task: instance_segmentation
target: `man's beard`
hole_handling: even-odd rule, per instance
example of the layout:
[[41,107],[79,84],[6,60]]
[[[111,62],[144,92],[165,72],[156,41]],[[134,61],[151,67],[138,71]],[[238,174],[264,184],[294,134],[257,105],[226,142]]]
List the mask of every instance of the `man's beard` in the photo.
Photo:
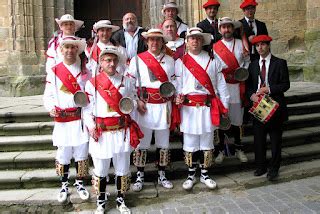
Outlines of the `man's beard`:
[[130,22],[126,24],[123,24],[123,28],[127,31],[135,31],[137,27],[137,24],[135,24],[131,22]]
[[233,33],[227,32],[228,33],[224,33],[223,36],[222,34],[223,38],[229,39],[233,37]]

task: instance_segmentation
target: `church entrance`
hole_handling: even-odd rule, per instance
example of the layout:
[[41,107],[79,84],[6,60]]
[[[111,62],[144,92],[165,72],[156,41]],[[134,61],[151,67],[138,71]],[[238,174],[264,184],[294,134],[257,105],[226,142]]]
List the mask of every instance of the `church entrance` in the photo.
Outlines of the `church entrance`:
[[74,0],[74,13],[75,19],[83,20],[85,27],[78,32],[78,36],[82,37],[87,39],[91,37],[91,32],[93,24],[99,20],[103,19],[107,19],[111,21],[115,25],[122,27],[122,18],[124,14],[128,12],[132,12],[136,14],[138,19],[138,23],[141,25],[142,19],[142,0],[115,0],[117,1],[111,0]]

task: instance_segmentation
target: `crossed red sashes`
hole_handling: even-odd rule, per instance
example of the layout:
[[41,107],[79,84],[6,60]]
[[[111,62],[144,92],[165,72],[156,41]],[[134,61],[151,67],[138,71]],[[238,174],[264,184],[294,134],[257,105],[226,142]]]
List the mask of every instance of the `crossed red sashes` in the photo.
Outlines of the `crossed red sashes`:
[[183,62],[184,64],[194,77],[198,80],[201,85],[207,89],[212,97],[211,104],[210,112],[211,116],[211,121],[214,126],[219,126],[220,124],[220,114],[226,114],[228,111],[223,105],[221,101],[216,95],[210,78],[206,71],[188,54],[186,54],[183,58]]
[[[161,83],[165,82],[169,81],[169,80],[166,73],[160,64],[154,57],[152,54],[147,51],[144,52],[137,55],[139,56],[139,57],[146,65],[157,78]],[[172,130],[176,128],[181,122],[180,113],[177,105],[173,102],[171,102],[172,104],[171,120],[170,129]]]
[[130,145],[134,148],[136,148],[139,143],[141,142],[138,140],[144,137],[144,135],[135,121],[131,119],[130,115],[122,113],[119,108],[119,102],[122,97],[118,90],[112,83],[105,72],[100,72],[96,77],[91,79],[90,81],[95,88],[107,103],[110,107],[123,117],[125,118],[125,128],[129,127],[130,133]]

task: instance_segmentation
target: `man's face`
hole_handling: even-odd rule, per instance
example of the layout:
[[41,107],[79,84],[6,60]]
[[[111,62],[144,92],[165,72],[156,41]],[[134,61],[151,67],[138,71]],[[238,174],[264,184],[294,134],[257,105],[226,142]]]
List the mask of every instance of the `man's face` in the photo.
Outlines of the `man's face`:
[[232,38],[233,36],[234,28],[233,24],[223,24],[221,25],[220,26],[220,31],[223,38],[228,39]]
[[270,44],[269,44],[265,42],[260,42],[256,44],[256,47],[257,51],[261,57],[265,58],[270,52]]
[[171,41],[175,41],[177,33],[177,29],[176,22],[172,20],[166,20],[163,24],[162,28],[163,28],[164,35],[168,36],[168,38],[169,36]]
[[176,19],[177,15],[177,9],[175,8],[168,8],[164,10],[165,19],[166,18],[171,18]]
[[206,6],[205,11],[207,15],[210,19],[214,20],[218,12],[219,7],[214,5],[212,5],[207,7]]
[[100,57],[100,65],[103,70],[103,71],[107,73],[107,75],[112,76],[116,73],[116,69],[119,62],[118,56],[114,54],[108,53]]
[[64,35],[69,36],[73,36],[75,33],[75,23],[72,21],[68,21],[66,22],[62,22],[60,26],[60,30],[62,31]]
[[127,13],[123,18],[123,28],[127,31],[135,31],[137,27],[137,21],[136,16],[132,13]]
[[163,38],[161,37],[149,37],[147,40],[148,49],[151,53],[155,54],[159,54],[159,53],[161,50],[163,46],[164,42],[163,43]]
[[103,43],[108,43],[110,39],[112,34],[112,29],[110,28],[106,28],[105,27],[98,29],[98,32],[97,32],[99,40],[100,41]]
[[66,44],[61,47],[61,52],[64,57],[65,60],[71,61],[75,61],[77,56],[78,48],[78,46],[71,44]]
[[254,19],[255,14],[256,10],[256,6],[247,6],[249,7],[245,7],[243,10],[244,15],[249,19]]
[[187,46],[189,50],[193,52],[194,51],[201,51],[203,44],[203,37],[199,35],[191,35],[193,36],[189,36],[187,40]]

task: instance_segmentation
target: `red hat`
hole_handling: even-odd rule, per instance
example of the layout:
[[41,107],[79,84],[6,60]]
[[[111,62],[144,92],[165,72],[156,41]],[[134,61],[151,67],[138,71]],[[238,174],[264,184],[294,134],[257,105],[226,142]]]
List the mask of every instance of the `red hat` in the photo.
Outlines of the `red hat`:
[[241,9],[244,9],[245,7],[252,6],[256,6],[259,4],[254,0],[244,0],[240,6]]
[[210,6],[218,6],[219,8],[220,4],[217,0],[208,0],[204,5],[203,3],[203,8],[206,8]]
[[270,42],[272,41],[272,37],[271,37],[267,35],[257,35],[259,36],[255,36],[252,40],[251,43],[254,44],[261,42]]

